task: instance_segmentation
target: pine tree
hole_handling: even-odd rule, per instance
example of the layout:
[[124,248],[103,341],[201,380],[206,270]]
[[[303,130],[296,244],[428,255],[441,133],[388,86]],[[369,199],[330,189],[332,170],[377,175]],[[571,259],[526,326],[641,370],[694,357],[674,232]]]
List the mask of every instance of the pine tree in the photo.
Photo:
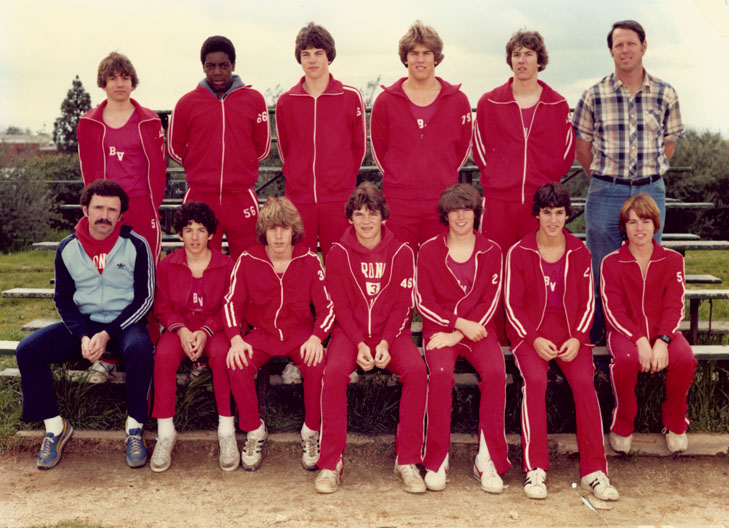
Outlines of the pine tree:
[[67,153],[76,152],[77,148],[76,130],[80,117],[91,108],[91,102],[90,95],[86,92],[78,75],[73,80],[71,87],[61,105],[61,116],[55,120],[54,124],[53,135],[54,141],[59,152],[65,152]]

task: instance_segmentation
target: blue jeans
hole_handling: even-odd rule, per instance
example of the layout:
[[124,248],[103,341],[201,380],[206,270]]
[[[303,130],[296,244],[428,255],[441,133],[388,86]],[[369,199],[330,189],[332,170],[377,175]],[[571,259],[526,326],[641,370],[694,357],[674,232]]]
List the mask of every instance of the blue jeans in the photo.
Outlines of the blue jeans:
[[590,338],[593,343],[599,339],[603,331],[605,325],[600,296],[600,268],[603,258],[620,247],[624,238],[619,228],[619,215],[624,202],[629,198],[638,194],[643,193],[650,195],[656,202],[660,211],[661,227],[654,235],[655,240],[660,243],[665,219],[665,181],[661,178],[652,183],[638,187],[605,182],[592,177],[585,205],[586,243],[592,255],[592,262],[596,300],[595,316]]
[[[23,395],[23,405],[22,420],[29,422],[39,421],[59,415],[58,407],[56,402],[51,367],[51,363],[61,363],[82,358],[80,341],[70,333],[63,323],[56,323],[39,330],[24,338],[19,344],[16,351],[17,362],[21,375],[21,388]],[[146,321],[128,326],[118,337],[109,341],[106,351],[121,358],[125,365],[127,402],[130,416],[141,423],[146,423],[148,414],[148,400],[153,371],[153,347],[148,334]],[[105,325],[91,322],[92,332],[96,333],[104,329]]]

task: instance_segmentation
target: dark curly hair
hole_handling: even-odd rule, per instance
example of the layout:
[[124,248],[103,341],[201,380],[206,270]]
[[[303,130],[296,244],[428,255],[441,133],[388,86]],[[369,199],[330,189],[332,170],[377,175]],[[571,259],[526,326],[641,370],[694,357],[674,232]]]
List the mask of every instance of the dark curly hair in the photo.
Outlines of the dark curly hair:
[[95,195],[106,197],[118,197],[121,202],[121,213],[127,212],[129,204],[129,199],[127,194],[117,182],[106,179],[99,179],[84,187],[80,199],[80,205],[83,207],[88,207],[94,194]]
[[567,218],[572,214],[570,194],[561,183],[551,182],[540,187],[534,194],[532,206],[532,215],[537,217],[542,209],[550,209],[554,208],[565,207]]
[[206,56],[210,53],[218,52],[218,51],[226,53],[231,63],[235,63],[236,58],[236,54],[234,46],[230,40],[223,36],[211,36],[205,40],[201,48],[200,57],[202,63],[204,66]]
[[178,234],[181,234],[183,229],[192,222],[200,223],[205,227],[209,234],[215,234],[219,223],[213,211],[207,204],[197,201],[192,201],[184,204],[175,211],[173,218],[173,227]]

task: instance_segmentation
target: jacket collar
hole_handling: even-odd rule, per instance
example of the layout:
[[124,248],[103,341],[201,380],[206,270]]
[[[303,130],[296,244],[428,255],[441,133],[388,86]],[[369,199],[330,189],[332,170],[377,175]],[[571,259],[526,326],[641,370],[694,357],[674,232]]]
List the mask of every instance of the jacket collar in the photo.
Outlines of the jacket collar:
[[211,94],[220,99],[225,99],[229,94],[238,88],[247,86],[243,82],[239,75],[233,73],[232,78],[232,82],[231,86],[222,98],[219,98],[216,92],[212,89],[208,83],[206,78],[204,78],[200,81],[198,86],[203,89],[207,91]]
[[[168,258],[170,264],[187,266],[186,254],[184,247],[172,253]],[[207,268],[208,269],[225,266],[225,256],[220,251],[211,248],[212,253],[210,262]]]
[[[329,75],[329,82],[326,88],[322,94],[333,95],[338,95],[344,93],[343,84],[339,81],[335,79],[331,73]],[[312,96],[303,87],[306,77],[302,76],[299,82],[288,91],[292,95],[301,95]]]
[[[154,112],[140,105],[134,98],[130,98],[130,102],[134,105],[136,112],[138,112],[140,116],[140,122],[149,119],[159,119],[159,116]],[[90,111],[85,117],[103,123],[103,111],[108,102],[106,99],[96,107]]]
[[[436,78],[439,82],[441,86],[441,90],[437,97],[439,98],[457,93],[462,85],[460,84],[453,85],[449,83],[441,78],[436,76]],[[384,91],[394,95],[404,97],[409,100],[402,87],[403,83],[407,80],[407,77],[403,77],[388,87],[381,85]]]
[[[636,259],[630,251],[629,248],[629,242],[626,240],[618,250],[619,261],[626,262],[636,261]],[[655,239],[652,239],[653,250],[649,260],[652,262],[665,258],[666,249],[661,245],[657,243]]]
[[[565,250],[568,251],[582,248],[584,245],[581,240],[580,240],[565,229],[563,229],[563,233],[565,236]],[[538,251],[538,246],[536,238],[537,231],[535,230],[530,233],[521,240],[518,245],[531,250]]]
[[[495,102],[511,102],[515,101],[511,87],[515,78],[511,77],[507,82],[493,90],[489,96],[489,99]],[[544,82],[540,80],[537,80],[538,84],[542,87],[542,92],[540,95],[539,102],[546,103],[555,103],[565,101],[565,99],[557,92]]]

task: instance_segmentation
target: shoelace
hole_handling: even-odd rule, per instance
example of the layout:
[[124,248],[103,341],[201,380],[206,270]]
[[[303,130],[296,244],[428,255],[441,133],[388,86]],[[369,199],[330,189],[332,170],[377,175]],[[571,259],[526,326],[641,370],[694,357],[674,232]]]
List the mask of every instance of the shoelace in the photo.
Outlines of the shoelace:
[[247,455],[251,455],[255,453],[261,453],[264,441],[265,440],[253,438],[247,438],[245,444],[244,449]]
[[304,451],[305,456],[310,457],[314,457],[319,455],[319,448],[318,435],[313,435],[302,439],[302,447]]
[[536,472],[531,472],[527,474],[526,483],[533,485],[539,484],[543,484],[545,480],[545,476],[543,473],[535,471]]
[[44,436],[39,454],[41,459],[45,459],[49,457],[52,449],[54,437]]
[[141,435],[129,435],[127,439],[127,445],[131,456],[136,457],[141,456],[142,452],[142,439]]
[[[153,455],[153,459],[162,461],[170,456],[171,448],[171,439],[167,438],[161,438],[163,439],[158,439],[157,444],[159,446],[159,450],[156,446]],[[138,453],[133,453],[136,455]]]

